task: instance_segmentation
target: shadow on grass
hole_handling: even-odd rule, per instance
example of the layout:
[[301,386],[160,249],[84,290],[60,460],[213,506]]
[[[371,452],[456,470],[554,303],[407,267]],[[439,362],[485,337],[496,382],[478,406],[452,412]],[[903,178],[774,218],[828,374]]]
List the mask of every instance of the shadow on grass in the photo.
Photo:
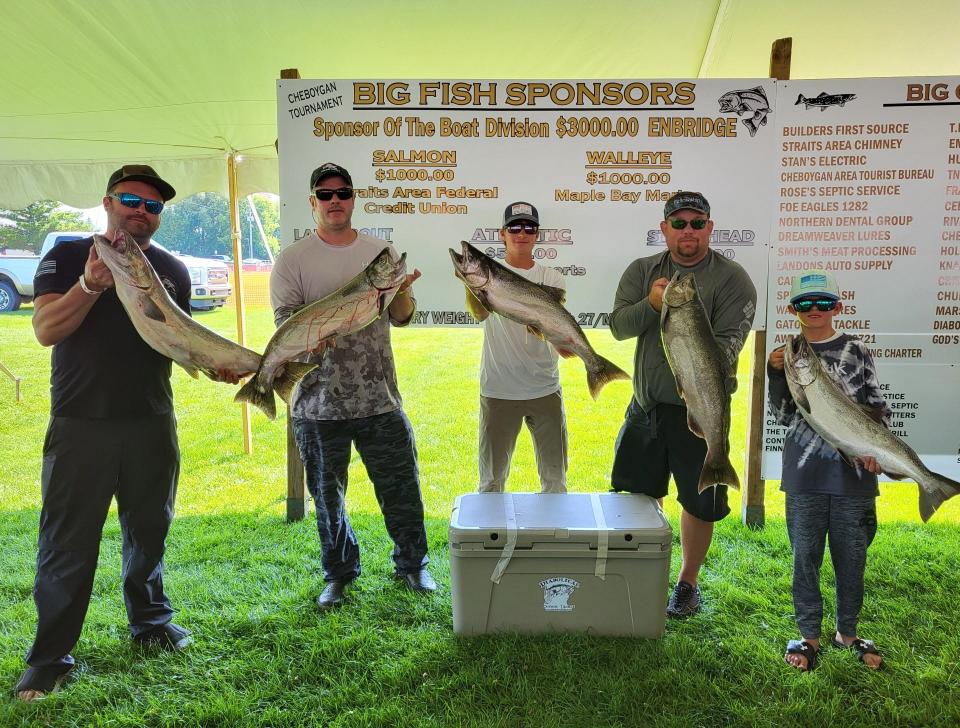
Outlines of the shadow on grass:
[[[321,616],[313,602],[322,585],[318,542],[312,518],[291,525],[257,512],[179,518],[175,521],[167,552],[166,587],[178,611],[175,621],[193,630],[196,643],[183,655],[140,653],[128,640],[120,590],[120,534],[115,515],[108,518],[91,607],[75,655],[83,666],[77,680],[61,693],[32,706],[0,701],[0,724],[95,725],[480,725],[780,725],[784,719],[812,724],[956,724],[960,717],[960,698],[954,677],[960,644],[953,621],[959,545],[955,526],[884,524],[870,554],[862,633],[877,640],[890,667],[872,675],[847,652],[828,651],[815,674],[801,675],[781,663],[782,647],[794,634],[790,593],[790,551],[782,521],[772,521],[763,532],[748,531],[731,519],[719,525],[703,577],[706,604],[702,615],[669,624],[664,639],[655,641],[565,635],[457,637],[452,633],[445,519],[428,521],[432,570],[442,588],[436,596],[412,594],[392,577],[389,541],[378,513],[352,516],[361,544],[364,570],[344,608]],[[35,625],[31,591],[37,522],[36,510],[3,512],[0,529],[0,684],[13,688]],[[825,568],[826,630],[832,628],[832,575]]]

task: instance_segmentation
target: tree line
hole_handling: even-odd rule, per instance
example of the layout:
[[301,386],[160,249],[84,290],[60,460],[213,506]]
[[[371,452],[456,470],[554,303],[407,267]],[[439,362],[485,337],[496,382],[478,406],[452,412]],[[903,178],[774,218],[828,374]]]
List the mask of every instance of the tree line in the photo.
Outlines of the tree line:
[[[153,239],[171,251],[199,257],[208,257],[212,255],[232,255],[232,247],[228,199],[218,193],[200,193],[166,206],[162,214],[162,224]],[[55,231],[94,231],[93,227],[82,212],[66,209],[56,201],[42,200],[17,210],[0,209],[0,233],[0,250],[9,249],[25,250],[37,255],[47,233]],[[257,195],[240,200],[240,224],[243,258],[270,259],[259,232],[248,200],[252,199],[264,229],[267,245],[275,257],[279,252],[279,207],[276,201],[265,196]]]

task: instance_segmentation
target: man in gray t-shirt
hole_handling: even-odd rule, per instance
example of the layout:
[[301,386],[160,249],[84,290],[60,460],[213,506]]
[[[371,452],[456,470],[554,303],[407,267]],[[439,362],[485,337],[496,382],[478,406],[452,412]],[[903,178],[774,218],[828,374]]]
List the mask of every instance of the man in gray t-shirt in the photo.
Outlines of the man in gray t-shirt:
[[708,201],[698,192],[679,192],[666,201],[661,226],[668,247],[665,252],[633,261],[622,276],[610,318],[610,330],[618,340],[636,337],[634,393],[617,440],[611,482],[614,489],[642,493],[660,499],[666,495],[670,476],[674,477],[681,506],[680,535],[683,562],[666,613],[672,617],[686,617],[699,611],[701,598],[698,576],[712,538],[714,523],[729,514],[725,484],[698,494],[698,482],[707,449],[704,440],[689,431],[685,406],[662,348],[660,326],[663,291],[676,271],[692,272],[714,334],[732,372],[736,371],[737,358],[752,325],[757,297],[755,287],[743,267],[708,248],[713,227]]
[[[298,447],[305,466],[307,485],[315,503],[326,585],[316,602],[324,610],[343,604],[347,585],[361,574],[359,546],[344,507],[351,446],[355,446],[372,482],[393,546],[394,573],[412,590],[432,593],[437,587],[427,569],[427,544],[414,433],[402,408],[390,340],[390,325],[408,325],[416,308],[410,285],[421,275],[417,270],[410,274],[383,315],[365,328],[339,338],[315,352],[316,369],[302,380],[292,403],[292,424]],[[278,327],[298,309],[332,293],[367,267],[386,245],[384,241],[360,233],[351,226],[354,201],[352,178],[346,169],[328,161],[313,171],[310,181],[310,203],[317,229],[281,252],[270,279],[271,298]]]

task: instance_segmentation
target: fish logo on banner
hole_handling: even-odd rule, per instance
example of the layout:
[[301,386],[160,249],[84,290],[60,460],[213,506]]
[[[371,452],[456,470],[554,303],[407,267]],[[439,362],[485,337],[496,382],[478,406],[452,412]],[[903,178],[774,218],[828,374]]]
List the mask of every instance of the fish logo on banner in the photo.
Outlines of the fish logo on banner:
[[574,611],[575,605],[568,604],[573,592],[581,585],[578,581],[565,577],[553,577],[539,582],[539,586],[544,590],[544,611]]
[[767,116],[772,111],[767,97],[762,85],[750,89],[746,89],[730,91],[720,96],[718,102],[721,113],[735,113],[739,116],[748,115],[740,121],[748,128],[751,137],[755,136],[760,126],[767,124]]
[[806,97],[801,93],[794,105],[804,104],[806,110],[809,110],[811,106],[818,107],[822,113],[828,106],[839,106],[842,108],[846,103],[856,99],[856,94],[849,93],[845,94],[833,94],[829,95],[825,92],[821,92],[817,97]]

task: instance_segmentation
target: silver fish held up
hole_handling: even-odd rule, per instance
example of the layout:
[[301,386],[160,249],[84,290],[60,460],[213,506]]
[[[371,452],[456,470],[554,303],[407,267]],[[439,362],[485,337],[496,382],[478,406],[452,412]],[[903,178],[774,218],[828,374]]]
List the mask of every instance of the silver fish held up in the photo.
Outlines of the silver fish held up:
[[667,360],[675,377],[679,393],[686,405],[689,430],[706,441],[707,451],[697,487],[700,493],[713,486],[721,484],[740,489],[739,478],[729,459],[729,434],[731,423],[731,396],[738,384],[715,337],[691,272],[683,275],[677,272],[664,291],[661,313],[661,336]]
[[870,410],[852,401],[836,384],[824,370],[817,355],[803,337],[790,335],[784,349],[784,368],[789,390],[801,414],[814,431],[837,449],[846,462],[852,465],[857,460],[869,456],[875,458],[882,471],[894,479],[910,478],[919,485],[919,509],[922,520],[926,522],[944,501],[960,492],[960,484],[927,468],[912,449],[872,415]]
[[94,235],[94,242],[99,257],[108,267],[113,275],[116,293],[138,333],[151,348],[174,361],[196,379],[200,371],[215,380],[218,370],[228,370],[241,377],[257,370],[261,362],[260,354],[225,338],[191,318],[172,299],[138,244],[129,234],[123,232],[112,242],[104,236]]
[[406,277],[406,253],[394,260],[389,247],[385,247],[366,268],[337,290],[318,300],[303,307],[279,326],[268,343],[260,366],[255,375],[236,395],[236,401],[248,401],[260,407],[272,420],[275,416],[275,404],[272,392],[278,378],[289,378],[294,371],[296,382],[317,365],[294,361],[317,350],[323,342],[361,330],[380,317],[390,304]]
[[588,385],[591,396],[596,399],[604,385],[611,381],[621,379],[629,380],[630,376],[614,364],[595,352],[571,314],[562,306],[563,290],[533,283],[498,263],[467,242],[462,241],[462,254],[449,249],[454,266],[455,275],[465,283],[486,309],[521,324],[559,349],[575,353],[586,365]]

